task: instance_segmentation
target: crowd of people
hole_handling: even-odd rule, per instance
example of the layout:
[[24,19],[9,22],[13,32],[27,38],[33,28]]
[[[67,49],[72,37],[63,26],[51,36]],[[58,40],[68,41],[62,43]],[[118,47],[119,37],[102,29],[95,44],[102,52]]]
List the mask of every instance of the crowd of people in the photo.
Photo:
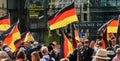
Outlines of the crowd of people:
[[88,39],[84,39],[83,41],[78,43],[77,46],[78,47],[74,49],[74,52],[67,57],[65,58],[60,58],[60,45],[58,43],[54,42],[52,42],[47,46],[36,41],[32,42],[33,43],[29,42],[22,42],[18,49],[19,50],[17,50],[14,52],[12,52],[8,45],[2,43],[2,41],[0,41],[0,61],[120,61],[120,45],[116,43],[116,38],[111,38],[111,40],[109,40],[109,46],[105,49],[101,46],[103,46],[102,41],[98,39],[95,41],[89,41]]
[[83,42],[80,42],[77,47],[74,51],[72,55],[69,57],[70,61],[120,61],[120,45],[118,44],[117,43],[116,38],[112,38],[108,41],[105,42],[108,42],[108,46],[105,48],[103,48],[103,42],[102,41],[98,39],[95,41],[90,41],[87,39],[83,40]]
[[[14,52],[12,52],[8,45],[2,43],[4,42],[0,41],[0,61],[60,61],[59,57],[60,45],[59,45],[55,42],[50,43],[48,46],[44,46],[46,45],[40,43],[36,41],[32,42],[21,42],[21,45],[17,48],[19,49]],[[61,61],[68,60],[67,58],[63,58],[65,59],[61,59]]]

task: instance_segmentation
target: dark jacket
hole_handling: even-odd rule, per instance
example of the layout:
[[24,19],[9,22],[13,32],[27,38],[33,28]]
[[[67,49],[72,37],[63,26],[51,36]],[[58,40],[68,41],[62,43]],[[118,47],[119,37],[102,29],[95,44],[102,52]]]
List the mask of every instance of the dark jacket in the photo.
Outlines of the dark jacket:
[[79,56],[79,60],[82,61],[92,61],[92,56],[94,51],[95,50],[86,46],[82,46],[84,47],[80,48],[78,52]]

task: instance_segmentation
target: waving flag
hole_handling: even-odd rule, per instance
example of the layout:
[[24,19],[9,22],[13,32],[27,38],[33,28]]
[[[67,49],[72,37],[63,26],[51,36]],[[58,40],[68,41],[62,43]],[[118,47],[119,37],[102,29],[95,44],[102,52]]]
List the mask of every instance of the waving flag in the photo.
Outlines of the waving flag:
[[104,34],[100,36],[102,36],[102,41],[101,39],[102,43],[102,48],[105,49],[106,49],[107,45],[107,30],[105,29],[102,33]]
[[0,31],[4,31],[8,29],[9,29],[10,25],[10,18],[7,16],[3,16],[5,17],[1,17],[0,20]]
[[107,33],[117,33],[119,22],[118,17],[114,19],[108,24],[107,29]]
[[74,48],[72,44],[68,38],[67,38],[65,34],[62,34],[61,38],[62,36],[61,41],[61,51],[60,52],[61,58],[65,58],[69,56],[69,55],[73,53]]
[[34,39],[30,32],[27,32],[26,36],[25,37],[24,42],[25,42],[28,41],[26,42],[33,41],[34,41]]
[[34,39],[32,35],[31,36],[30,32],[26,32],[21,34],[21,39],[18,40],[14,42],[14,44],[16,48],[17,50],[18,48],[21,44],[23,42],[27,42],[34,41]]
[[101,44],[105,46],[102,48],[105,48],[106,43],[107,45],[107,39],[108,41],[111,37],[115,37],[114,34],[115,33],[117,33],[118,29],[119,22],[118,17],[118,16],[113,19],[109,21],[102,26],[98,29],[98,34],[102,36],[103,37],[102,40],[103,44]]
[[80,42],[80,38],[77,30],[75,26],[76,25],[72,25],[74,26],[73,30],[74,28],[73,32],[74,30],[74,40],[73,44],[74,48],[76,48],[78,43]]
[[[20,39],[20,33],[18,28],[18,24],[19,22],[18,22],[10,27],[6,32],[3,33],[5,35],[3,38],[3,39],[2,39],[2,35],[1,38],[3,41],[4,44],[7,44],[11,49],[13,53],[17,49],[15,48],[14,43],[17,40]],[[6,34],[6,35],[5,34]]]
[[77,15],[76,14],[76,10],[74,6],[74,3],[72,3],[72,4],[58,11],[54,14],[52,16],[49,20],[48,22],[49,24],[50,30],[58,29],[59,28],[64,27],[73,22],[78,21]]

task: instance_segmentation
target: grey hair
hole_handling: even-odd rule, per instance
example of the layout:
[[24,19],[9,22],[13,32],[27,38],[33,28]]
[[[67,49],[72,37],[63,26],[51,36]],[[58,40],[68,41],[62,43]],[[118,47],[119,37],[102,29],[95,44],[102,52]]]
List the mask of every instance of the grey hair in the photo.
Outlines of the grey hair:
[[0,57],[3,58],[10,58],[8,54],[4,51],[0,51]]

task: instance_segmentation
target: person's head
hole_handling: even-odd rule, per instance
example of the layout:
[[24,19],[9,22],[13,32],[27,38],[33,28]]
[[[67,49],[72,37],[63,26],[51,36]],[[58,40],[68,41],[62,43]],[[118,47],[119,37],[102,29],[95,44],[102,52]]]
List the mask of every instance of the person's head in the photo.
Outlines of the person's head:
[[6,51],[8,55],[11,55],[12,53],[11,49],[9,47],[5,47],[4,49],[5,53]]
[[120,49],[119,47],[116,51],[116,53],[119,57],[120,55]]
[[116,44],[115,47],[115,52],[119,47],[120,49],[120,45]]
[[89,46],[89,40],[88,39],[84,39],[84,46]]
[[93,48],[95,44],[95,41],[91,41],[90,44],[90,48]]
[[34,47],[37,47],[39,43],[36,41],[34,41],[33,44]]
[[0,61],[3,59],[9,59],[10,58],[8,54],[4,51],[0,51]]
[[69,59],[67,58],[64,58],[60,59],[60,61],[69,61]]
[[57,44],[54,40],[52,43],[53,50],[55,47],[56,49]]
[[31,46],[31,42],[26,41],[26,42],[23,43],[24,47],[27,48],[30,46]]
[[24,60],[26,59],[26,55],[24,51],[23,50],[19,50],[17,54],[16,59],[19,59],[20,58]]
[[37,51],[35,51],[31,53],[31,60],[34,61],[40,61],[40,57]]
[[2,47],[3,50],[7,47],[9,46],[7,44],[3,44]]
[[101,47],[102,47],[102,41],[98,41],[98,46]]
[[53,51],[53,50],[52,46],[48,46],[48,50],[49,52]]
[[77,45],[78,50],[81,46],[83,46],[82,42],[79,42]]
[[24,46],[22,45],[18,47],[18,50],[22,50],[25,51],[26,50]]
[[48,45],[51,47],[53,48],[51,49],[55,49],[57,45],[58,44],[54,41]]
[[100,49],[96,52],[95,56],[92,57],[96,58],[96,61],[108,61],[110,59],[107,55],[107,51],[104,49]]
[[48,48],[44,46],[41,48],[41,51],[42,55],[48,55],[49,51],[48,53]]
[[116,45],[116,38],[112,38],[111,41],[111,45],[114,46]]

